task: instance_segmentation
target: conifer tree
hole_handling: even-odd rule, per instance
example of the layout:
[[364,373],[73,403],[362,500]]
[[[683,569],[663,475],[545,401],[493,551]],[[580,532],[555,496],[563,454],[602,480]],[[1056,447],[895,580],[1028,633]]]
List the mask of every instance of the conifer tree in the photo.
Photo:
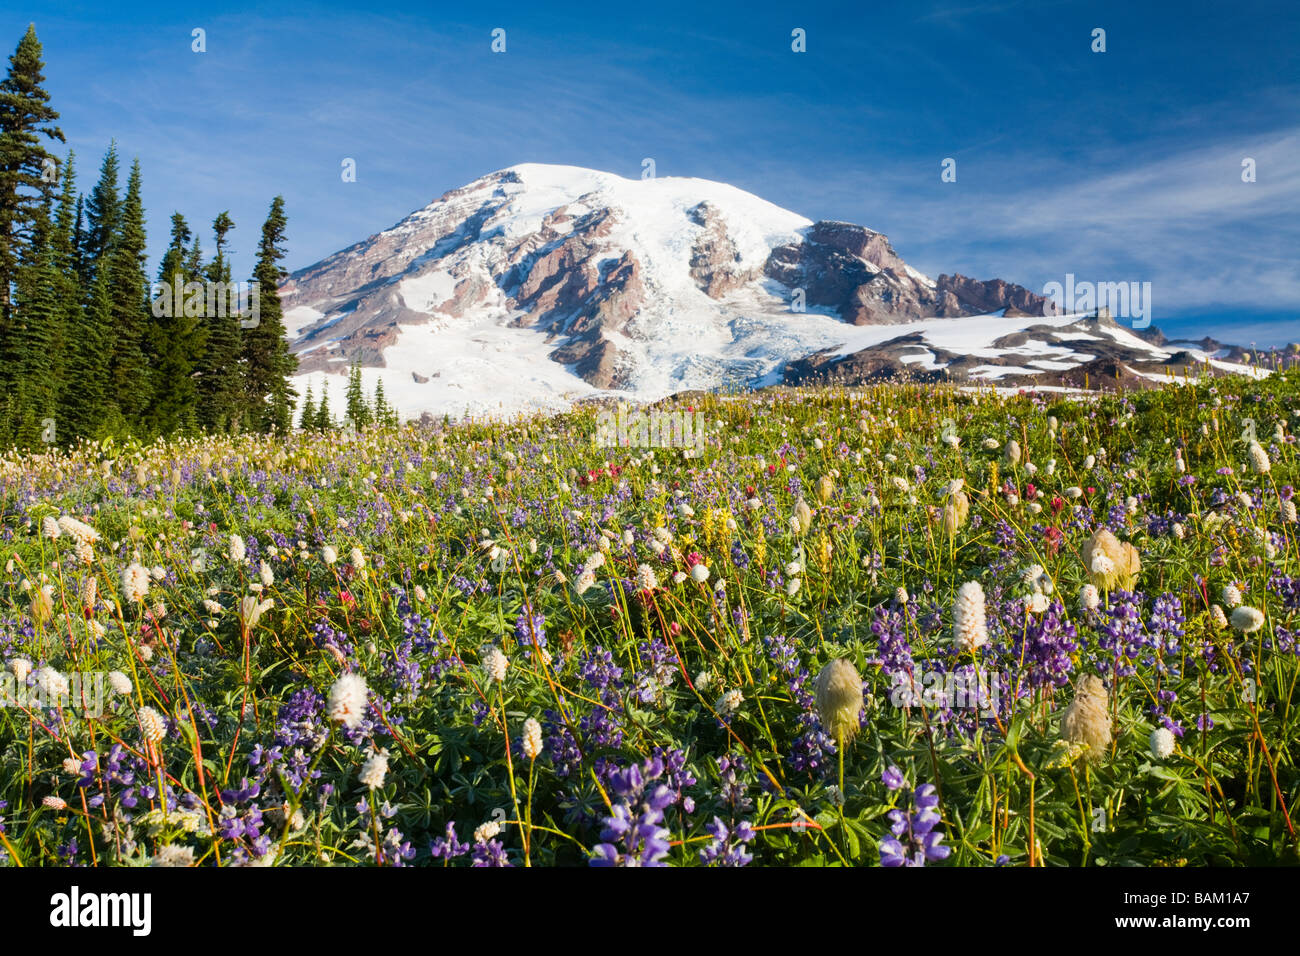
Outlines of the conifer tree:
[[80,312],[81,318],[76,336],[76,347],[70,351],[66,385],[60,403],[59,427],[61,439],[97,438],[110,433],[114,427],[115,408],[111,408],[108,378],[110,359],[109,332],[112,308],[107,269],[100,271]]
[[305,431],[310,431],[315,429],[315,425],[316,407],[314,402],[311,383],[309,382],[307,388],[302,407],[300,419],[300,428]]
[[382,377],[377,380],[375,391],[374,406],[374,418],[377,423],[386,426],[391,426],[398,423],[398,417],[396,411],[386,401]]
[[328,386],[323,386],[322,391],[321,400],[316,410],[315,417],[315,429],[322,432],[333,430],[334,426],[333,419],[329,407]]
[[[198,367],[198,418],[200,426],[211,431],[229,430],[239,418],[242,399],[242,377],[240,363],[240,326],[228,297],[225,312],[204,316],[205,345]],[[221,212],[215,219],[212,226],[216,241],[215,257],[207,268],[206,277],[209,282],[227,285],[231,282],[231,268],[225,253],[228,233],[236,227],[228,212]]]
[[372,422],[372,414],[364,395],[361,366],[359,360],[354,360],[349,372],[349,376],[346,392],[346,419],[358,431],[362,430]]
[[32,24],[10,57],[6,76],[0,83],[0,360],[5,359],[5,345],[11,325],[13,307],[12,290],[25,249],[31,246],[40,218],[46,216],[57,185],[58,160],[43,147],[41,137],[64,142],[64,134],[54,123],[60,116],[49,104],[49,94],[44,88],[42,49]]
[[122,203],[120,223],[110,244],[106,264],[109,274],[111,343],[110,378],[113,399],[128,427],[139,428],[153,396],[152,382],[147,353],[150,323],[149,284],[145,271],[145,250],[146,242],[139,162],[135,160],[129,177],[126,195]]
[[92,287],[99,266],[107,261],[109,251],[118,228],[122,212],[122,201],[118,187],[119,164],[115,140],[110,145],[101,164],[100,175],[85,204],[85,224],[80,252],[83,286],[88,289]]
[[17,273],[10,354],[10,371],[18,387],[12,391],[14,403],[10,410],[15,428],[13,439],[22,447],[34,447],[42,435],[37,423],[57,419],[58,378],[56,372],[56,346],[62,340],[62,310],[58,301],[59,281],[51,235],[53,226],[45,209],[38,217],[31,244],[26,248]]
[[286,223],[283,196],[276,196],[272,203],[268,217],[263,226],[253,278],[257,282],[260,310],[256,325],[242,329],[241,350],[244,367],[244,397],[249,426],[257,431],[286,433],[291,427],[294,392],[290,379],[297,366],[296,357],[290,352],[286,338],[278,287],[285,275],[278,263],[286,255],[283,247]]
[[[79,335],[83,321],[83,295],[78,270],[78,258],[76,242],[76,216],[77,202],[75,156],[70,150],[62,166],[61,187],[50,239],[52,259],[52,297],[56,312],[51,330],[51,370],[55,407],[50,416],[58,420],[62,414],[62,400],[69,387],[69,370],[73,363],[74,354],[81,344]],[[63,423],[54,429],[57,441],[65,441],[76,437]]]
[[204,287],[198,281],[197,245],[191,245],[191,231],[180,212],[172,215],[170,243],[162,259],[158,278],[160,293],[153,301],[151,331],[148,348],[155,386],[147,415],[150,432],[160,435],[192,432],[197,424],[195,368],[202,355],[203,331],[201,323],[207,304]]

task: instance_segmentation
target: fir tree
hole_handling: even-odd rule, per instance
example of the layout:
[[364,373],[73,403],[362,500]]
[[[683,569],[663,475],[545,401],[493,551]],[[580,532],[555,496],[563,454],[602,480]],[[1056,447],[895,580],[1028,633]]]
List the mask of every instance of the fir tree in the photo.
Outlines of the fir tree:
[[[79,201],[76,190],[75,154],[70,150],[64,163],[62,183],[51,241],[55,274],[54,296],[59,315],[55,329],[56,339],[54,344],[53,371],[61,410],[62,397],[69,387],[68,374],[76,350],[82,346],[79,335],[83,321],[83,292],[80,281],[77,242],[77,213]],[[64,438],[74,438],[65,431]]]
[[392,426],[398,424],[398,417],[396,411],[387,403],[382,378],[377,379],[374,401],[374,418],[377,423],[386,426]]
[[60,403],[59,425],[61,438],[97,438],[111,433],[114,428],[114,410],[110,409],[108,385],[110,354],[108,343],[112,309],[108,270],[101,270],[80,313],[81,319],[75,335],[75,347],[70,351],[66,385]]
[[115,141],[111,143],[101,164],[99,179],[85,203],[86,220],[80,251],[83,286],[88,289],[92,287],[100,264],[105,263],[122,215],[122,201],[118,186],[119,164]]
[[59,380],[56,373],[56,344],[62,340],[62,310],[58,301],[59,277],[50,234],[53,228],[46,211],[38,216],[32,244],[26,250],[17,272],[16,295],[10,352],[10,370],[18,387],[14,389],[15,405],[10,411],[15,426],[14,441],[25,447],[34,447],[41,437],[37,423],[56,418]]
[[297,366],[296,357],[290,352],[286,338],[278,287],[285,275],[278,263],[286,255],[283,246],[286,223],[283,197],[276,196],[263,227],[253,279],[257,282],[260,310],[256,325],[242,329],[241,345],[244,368],[244,399],[250,427],[258,431],[285,433],[290,429],[294,392],[290,379]]
[[349,372],[348,384],[346,390],[346,419],[358,431],[362,430],[372,422],[372,414],[364,395],[361,367],[358,360],[354,360]]
[[302,407],[300,419],[300,428],[305,431],[315,430],[316,409],[313,397],[312,388],[309,381],[307,388]]
[[[240,361],[240,326],[229,301],[225,313],[204,316],[205,345],[198,367],[198,421],[203,428],[215,431],[229,430],[239,420],[242,397],[242,377]],[[214,260],[207,266],[206,277],[209,282],[227,285],[231,282],[231,269],[225,254],[227,234],[236,226],[226,211],[215,217],[212,227],[216,239]]]
[[323,385],[321,399],[319,405],[316,410],[315,417],[315,429],[322,432],[333,430],[334,424],[329,408],[328,387]]
[[12,321],[12,289],[24,251],[33,243],[39,220],[46,215],[57,184],[57,159],[42,146],[41,137],[64,142],[64,134],[54,123],[60,116],[49,104],[49,94],[44,88],[42,49],[33,24],[29,27],[9,60],[8,72],[0,85],[0,359],[4,359],[3,348]]
[[105,265],[109,272],[110,314],[109,326],[112,330],[112,350],[110,360],[110,383],[115,403],[127,425],[133,428],[139,427],[152,398],[153,392],[147,353],[150,323],[149,284],[145,271],[145,250],[146,242],[139,162],[135,160],[129,177],[126,196],[122,204],[119,226],[110,244]]
[[147,417],[150,430],[159,435],[192,432],[196,425],[195,405],[197,398],[195,367],[202,355],[203,337],[202,318],[206,309],[206,300],[195,256],[196,247],[191,247],[191,231],[180,212],[172,215],[170,243],[162,259],[158,280],[162,292],[153,302],[149,355],[155,386]]

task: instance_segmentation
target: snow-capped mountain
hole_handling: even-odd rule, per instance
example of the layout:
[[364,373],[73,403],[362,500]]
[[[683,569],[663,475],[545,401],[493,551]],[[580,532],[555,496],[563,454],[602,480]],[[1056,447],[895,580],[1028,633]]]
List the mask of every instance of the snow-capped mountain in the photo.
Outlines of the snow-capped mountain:
[[883,234],[848,222],[811,221],[729,185],[693,178],[630,179],[578,167],[524,164],[491,174],[450,192],[386,230],[291,275],[281,290],[286,324],[301,366],[297,387],[327,388],[337,411],[347,367],[359,359],[368,390],[382,377],[387,398],[404,414],[490,415],[564,406],[585,397],[620,394],[648,402],[682,390],[737,384],[762,385],[826,374],[872,378],[908,369],[918,374],[1014,382],[1047,381],[1094,361],[1164,363],[1177,354],[1103,319],[1055,315],[1051,300],[1001,280],[982,282],[957,275],[931,279],[905,264]]

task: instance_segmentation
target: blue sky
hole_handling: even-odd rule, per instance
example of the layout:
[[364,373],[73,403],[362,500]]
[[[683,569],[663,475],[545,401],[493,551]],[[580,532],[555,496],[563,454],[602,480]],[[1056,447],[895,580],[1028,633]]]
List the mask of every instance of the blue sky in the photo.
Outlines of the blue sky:
[[[4,11],[8,53],[32,20],[45,49],[47,84],[88,190],[109,139],[142,163],[154,269],[173,209],[204,226],[226,208],[238,224],[231,237],[238,271],[246,274],[270,198],[283,193],[289,218],[289,268],[302,267],[388,226],[447,190],[520,161],[566,163],[639,176],[643,157],[654,157],[658,173],[724,180],[809,217],[853,220],[886,233],[905,260],[926,272],[1001,277],[1038,290],[1052,280],[1151,281],[1154,325],[1263,345],[1300,337],[1300,20],[1300,4],[1212,3],[932,2],[840,4],[387,4],[210,5],[31,2]],[[491,53],[491,30],[506,29],[506,53]],[[357,182],[340,179],[342,158],[357,160]],[[806,30],[807,53],[791,52],[792,29]],[[206,30],[206,54],[190,51],[194,27]],[[941,182],[941,162],[956,159],[957,182]],[[1245,157],[1256,160],[1257,182],[1240,181]],[[1096,27],[1106,29],[1106,53],[1090,50]]]

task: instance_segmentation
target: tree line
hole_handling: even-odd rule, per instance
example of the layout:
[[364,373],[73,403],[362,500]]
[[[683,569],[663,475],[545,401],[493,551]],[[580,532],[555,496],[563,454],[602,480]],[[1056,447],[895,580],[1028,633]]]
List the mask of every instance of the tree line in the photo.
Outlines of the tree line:
[[[178,211],[171,216],[170,240],[158,269],[156,289],[147,274],[145,221],[139,160],[132,161],[123,189],[121,159],[113,142],[101,162],[98,179],[88,195],[78,191],[75,154],[58,157],[46,147],[66,141],[44,85],[42,48],[31,25],[11,56],[0,96],[0,447],[35,447],[116,436],[152,437],[217,432],[287,432],[291,427],[296,394],[290,381],[298,362],[289,349],[278,292],[287,223],[282,196],[275,197],[261,231],[251,286],[257,289],[255,307],[237,311],[230,302],[198,290],[233,288],[227,238],[236,225],[225,211],[211,223],[214,254],[206,259],[198,236]],[[176,297],[177,309],[162,300],[179,278],[185,293]]]
[[[349,370],[348,383],[346,387],[343,427],[360,431],[371,426],[395,426],[400,424],[400,414],[386,399],[382,379],[377,380],[372,399],[367,399],[364,393],[360,363],[355,360]],[[328,392],[324,387],[318,404],[313,396],[311,384],[308,383],[300,415],[299,427],[305,431],[325,431],[339,428],[329,408]]]

